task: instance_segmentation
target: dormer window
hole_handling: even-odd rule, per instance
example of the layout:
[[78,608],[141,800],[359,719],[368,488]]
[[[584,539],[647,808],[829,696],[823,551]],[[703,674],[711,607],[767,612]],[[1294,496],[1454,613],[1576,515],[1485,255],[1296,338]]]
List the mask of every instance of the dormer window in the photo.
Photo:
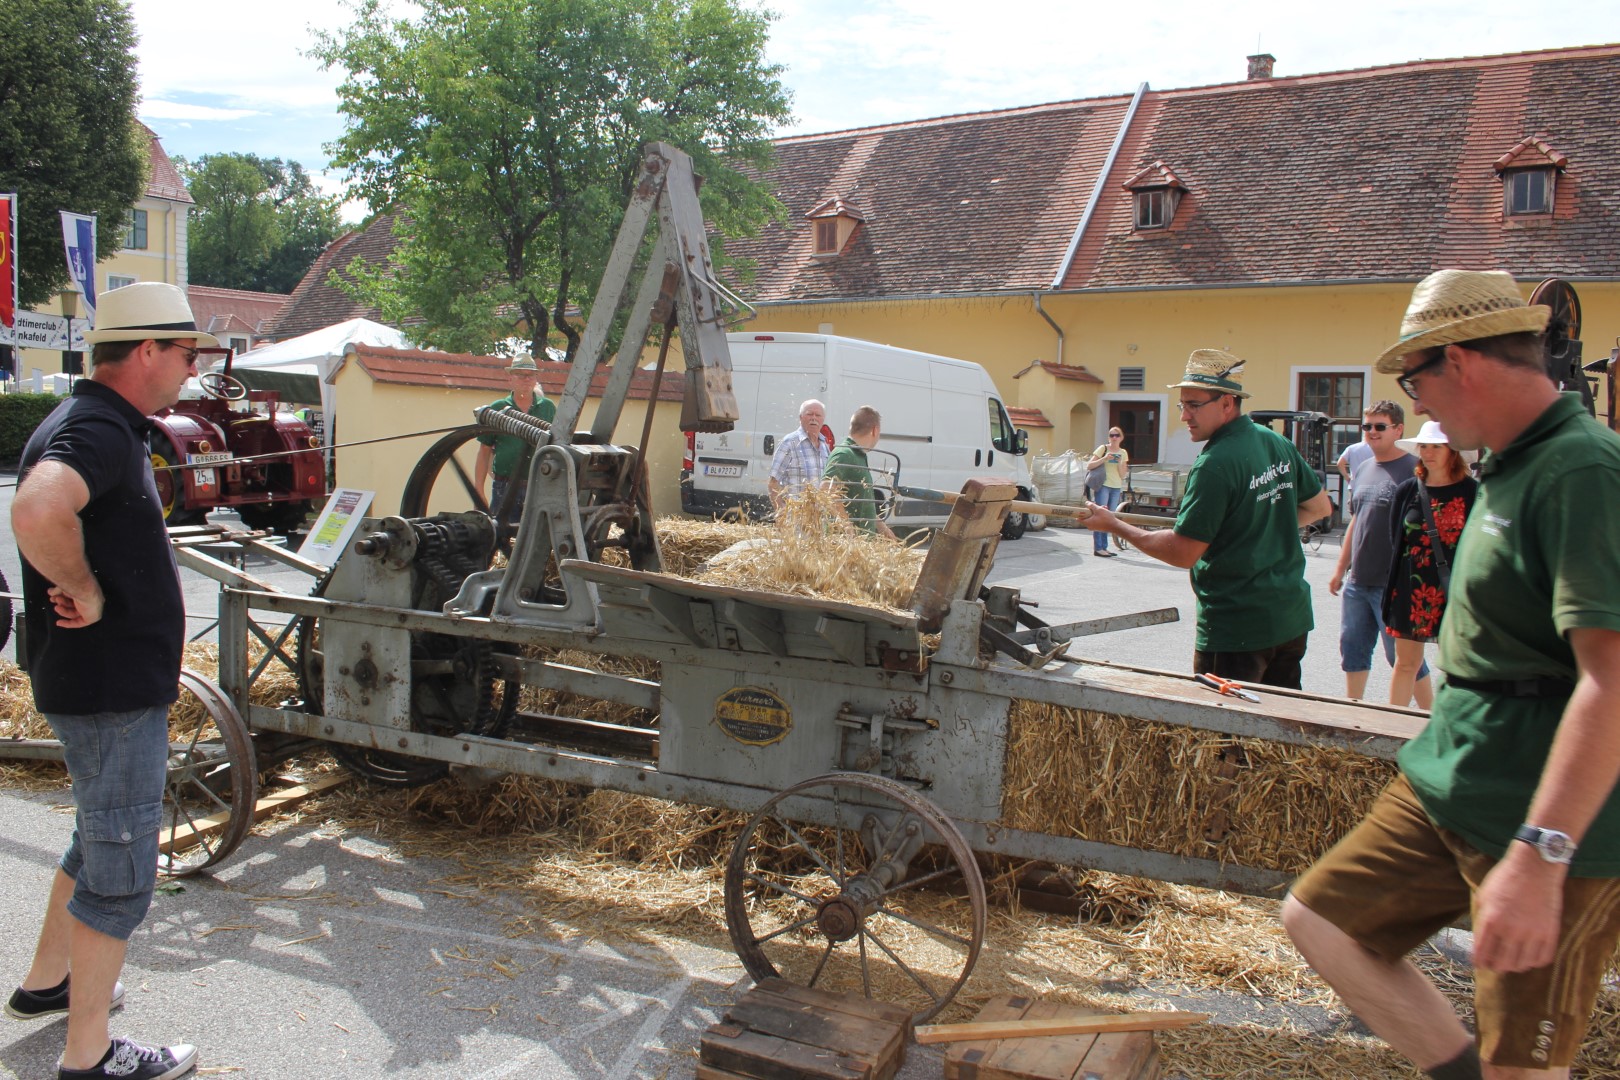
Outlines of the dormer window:
[[1503,182],[1504,199],[1503,208],[1504,217],[1519,217],[1552,214],[1555,204],[1557,175],[1567,167],[1568,157],[1550,146],[1540,134],[1522,140],[1496,161],[1493,166]]
[[1137,231],[1148,231],[1168,228],[1173,220],[1182,195],[1187,189],[1166,163],[1161,160],[1153,162],[1122,185],[1134,194],[1134,226]]
[[1170,188],[1153,188],[1135,192],[1136,211],[1135,216],[1135,228],[1140,229],[1148,229],[1163,228],[1173,216],[1174,210]]
[[825,201],[805,215],[811,222],[813,233],[813,254],[818,257],[833,257],[843,252],[865,219],[863,214],[849,201],[841,197],[834,197]]
[[1505,212],[1510,215],[1541,214],[1550,213],[1552,208],[1553,170],[1549,169],[1514,170],[1503,175],[1505,191]]

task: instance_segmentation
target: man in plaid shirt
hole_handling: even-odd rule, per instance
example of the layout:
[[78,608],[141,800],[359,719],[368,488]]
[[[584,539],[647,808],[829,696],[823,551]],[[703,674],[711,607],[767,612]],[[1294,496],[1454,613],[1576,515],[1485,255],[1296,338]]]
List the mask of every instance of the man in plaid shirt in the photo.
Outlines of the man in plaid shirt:
[[825,406],[819,400],[811,399],[802,403],[799,412],[800,429],[782,438],[774,453],[768,484],[769,493],[774,509],[780,511],[786,496],[820,483],[831,449],[822,434],[825,417]]

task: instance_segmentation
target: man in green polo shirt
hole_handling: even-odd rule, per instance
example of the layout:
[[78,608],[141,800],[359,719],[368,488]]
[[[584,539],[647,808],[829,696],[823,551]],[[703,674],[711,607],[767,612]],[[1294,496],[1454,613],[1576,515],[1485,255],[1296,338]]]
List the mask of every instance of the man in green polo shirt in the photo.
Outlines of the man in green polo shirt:
[[[1284,909],[1284,923],[1303,954],[1369,1027],[1433,1078],[1567,1077],[1620,934],[1620,508],[1620,439],[1586,414],[1577,395],[1562,394],[1546,373],[1542,335],[1550,309],[1527,306],[1514,280],[1504,272],[1441,270],[1417,284],[1399,339],[1377,361],[1416,402],[1415,411],[1441,421],[1454,448],[1487,448],[1478,493],[1453,561],[1437,666],[1446,673],[1427,726],[1399,753],[1400,772],[1362,822],[1297,882]],[[1441,927],[1472,914],[1477,1044],[1443,996],[1404,956]]]
[[[509,485],[515,482],[520,489],[508,508],[507,520],[516,521],[520,513],[523,499],[521,489],[526,483],[530,444],[514,436],[485,432],[477,437],[480,446],[475,463],[475,485],[480,494],[484,493],[486,479],[493,475],[489,504],[492,510],[500,504]],[[538,367],[532,358],[523,356],[515,359],[507,369],[511,388],[510,394],[492,403],[493,408],[514,408],[531,416],[550,423],[556,415],[556,405],[545,397],[538,384]]]
[[879,441],[881,434],[881,416],[871,406],[861,406],[851,417],[848,438],[830,453],[823,474],[842,493],[849,519],[861,532],[894,538],[894,533],[877,514],[877,504],[867,453]]
[[1173,529],[1149,531],[1124,523],[1100,504],[1088,503],[1087,528],[1121,536],[1145,554],[1188,570],[1198,609],[1193,671],[1242,681],[1300,689],[1302,660],[1314,619],[1298,528],[1327,516],[1332,506],[1318,478],[1293,443],[1241,413],[1241,400],[1250,396],[1241,386],[1242,359],[1220,350],[1202,349],[1191,352],[1183,380],[1169,387],[1181,390],[1180,411],[1193,441],[1207,443],[1188,476],[1184,498]]

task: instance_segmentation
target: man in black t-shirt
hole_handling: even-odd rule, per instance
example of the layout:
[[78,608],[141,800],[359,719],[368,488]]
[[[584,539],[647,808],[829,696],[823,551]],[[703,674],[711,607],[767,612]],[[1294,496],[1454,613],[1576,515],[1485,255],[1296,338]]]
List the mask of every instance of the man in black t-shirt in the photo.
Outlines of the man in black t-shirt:
[[145,441],[149,414],[176,403],[183,383],[194,374],[198,348],[218,342],[198,329],[184,293],[173,285],[146,282],[110,291],[101,298],[94,329],[85,338],[93,346],[91,375],[37,429],[24,450],[11,518],[22,561],[27,647],[35,703],[63,744],[76,807],[75,831],[56,873],[32,966],[4,1009],[17,1020],[68,1013],[67,1037],[57,1076],[168,1080],[194,1068],[197,1053],[191,1046],[148,1047],[127,1038],[109,1039],[108,1012],[124,998],[118,979],[130,935],[144,918],[153,897],[169,744],[167,714],[177,695],[185,609]]

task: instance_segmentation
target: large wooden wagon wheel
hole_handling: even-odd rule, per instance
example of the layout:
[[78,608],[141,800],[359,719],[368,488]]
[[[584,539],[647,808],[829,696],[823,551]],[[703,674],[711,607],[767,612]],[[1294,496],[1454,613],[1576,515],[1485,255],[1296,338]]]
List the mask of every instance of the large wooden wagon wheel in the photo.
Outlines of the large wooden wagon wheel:
[[[181,697],[170,718],[170,750],[159,838],[159,873],[173,878],[193,875],[229,856],[252,830],[257,793],[257,774],[254,750],[247,725],[220,688],[190,669],[181,669]],[[188,698],[194,698],[201,708],[192,708]]]
[[804,986],[854,993],[908,1007],[919,1023],[939,1013],[965,983],[977,959],[985,931],[986,903],[984,886],[973,853],[948,817],[911,789],[887,778],[858,773],[832,773],[804,781],[770,798],[750,820],[733,847],[725,875],[725,907],[730,937],[747,971],[756,981],[776,976]]

